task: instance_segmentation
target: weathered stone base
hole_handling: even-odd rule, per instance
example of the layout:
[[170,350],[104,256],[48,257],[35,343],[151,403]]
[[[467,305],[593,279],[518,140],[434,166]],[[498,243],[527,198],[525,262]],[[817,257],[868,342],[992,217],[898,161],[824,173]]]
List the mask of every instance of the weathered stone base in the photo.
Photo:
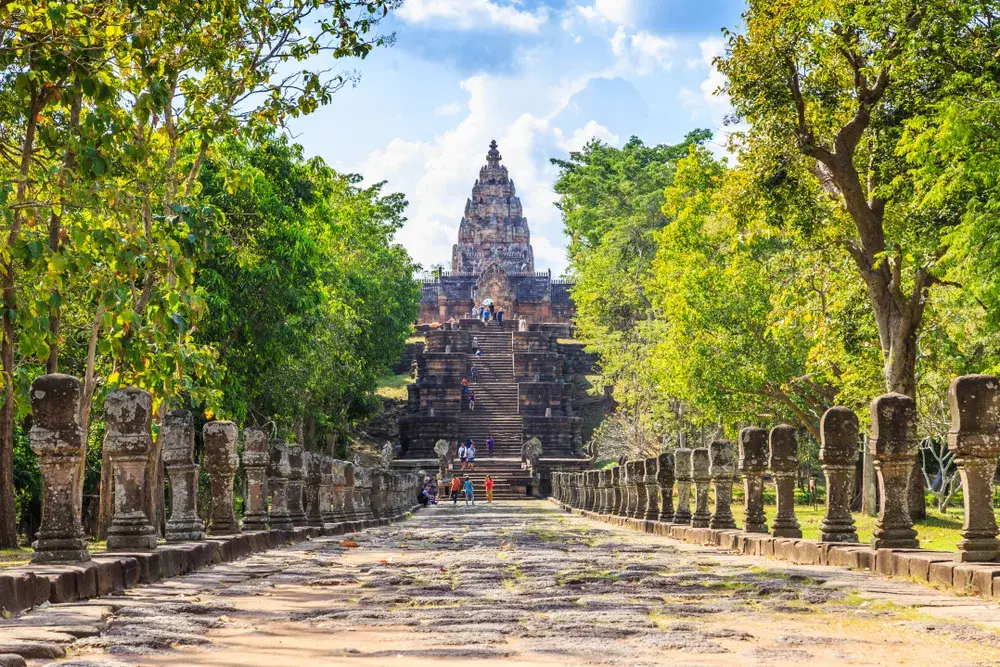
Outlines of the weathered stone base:
[[[167,543],[154,550],[130,552],[123,551],[93,556],[88,562],[60,565],[32,565],[0,570],[0,609],[15,615],[47,602],[55,604],[110,595],[138,585],[151,583],[184,574],[216,564],[245,558],[255,553],[324,536],[334,536],[390,523],[386,518],[385,524],[376,521],[356,522],[357,528],[347,529],[347,524],[329,524],[322,526],[245,533],[190,542]],[[399,521],[410,517],[417,506],[394,517],[391,521]]]
[[927,583],[939,588],[953,589],[958,593],[979,595],[987,598],[1000,599],[1000,563],[957,562],[955,552],[941,552],[918,549],[874,549],[866,545],[838,542],[822,542],[797,538],[786,538],[760,533],[694,527],[684,524],[641,521],[634,519],[598,514],[569,507],[552,499],[560,508],[585,518],[694,544],[718,547],[750,556],[762,556],[804,565],[833,566],[865,571]]
[[42,564],[63,562],[68,563],[75,563],[89,560],[90,556],[86,549],[87,541],[82,538],[72,538],[56,539],[40,537],[33,545],[34,552],[31,559],[32,563]]

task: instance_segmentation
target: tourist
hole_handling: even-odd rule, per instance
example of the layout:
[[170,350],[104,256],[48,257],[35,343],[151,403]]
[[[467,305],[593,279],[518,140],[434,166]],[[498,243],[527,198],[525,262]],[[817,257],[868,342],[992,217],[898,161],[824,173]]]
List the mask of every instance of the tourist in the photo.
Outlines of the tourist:
[[467,454],[467,461],[470,469],[475,469],[475,448],[474,444],[471,439],[468,444],[466,450]]
[[464,483],[465,500],[467,507],[471,503],[474,507],[475,501],[473,485],[471,478],[467,478]]
[[501,307],[497,312],[496,320],[497,320],[498,325],[502,326],[503,321],[504,309]]
[[473,384],[478,384],[478,370],[477,368],[474,364],[471,369],[471,373],[472,381]]
[[489,310],[484,309],[483,316],[483,322],[487,324],[490,318],[490,314]]
[[472,339],[472,348],[474,352],[478,350],[479,346],[477,337],[474,336]]
[[476,357],[481,357],[482,355],[482,350],[480,349],[476,349],[475,352]]
[[462,481],[459,475],[455,475],[452,480],[451,487],[450,486],[451,494],[451,498],[453,501],[453,506],[457,504],[459,493],[462,487]]
[[493,498],[494,482],[491,475],[487,475],[484,482],[485,490],[486,500],[488,504],[492,504]]
[[463,377],[461,382],[462,394],[462,398],[464,399],[469,389],[469,382],[467,378]]
[[474,443],[472,439],[468,439],[468,440],[460,446],[464,449],[464,454],[462,458],[462,469],[466,470],[468,466],[468,462],[471,454],[474,453]]
[[469,408],[470,412],[475,411],[476,396],[474,391],[471,391],[469,398]]
[[464,471],[467,454],[467,450],[466,445],[463,443],[459,445],[458,454],[460,461],[461,469]]
[[486,443],[488,451],[488,455],[491,457],[493,456],[494,440],[491,435],[487,437]]
[[490,317],[495,320],[495,307],[493,303],[489,304]]

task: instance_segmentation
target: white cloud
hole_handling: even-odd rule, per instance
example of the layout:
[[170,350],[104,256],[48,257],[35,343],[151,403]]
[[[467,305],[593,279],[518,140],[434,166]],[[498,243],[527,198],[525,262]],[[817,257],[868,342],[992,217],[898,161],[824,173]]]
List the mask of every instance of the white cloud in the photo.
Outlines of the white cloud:
[[618,146],[620,143],[620,138],[595,120],[591,120],[585,126],[574,131],[568,139],[560,142],[560,146],[567,152],[577,151],[581,150],[586,143],[595,138],[613,146]]
[[674,40],[653,34],[647,31],[639,31],[630,35],[624,26],[619,25],[610,40],[612,53],[619,59],[619,64],[639,76],[643,76],[658,68],[669,70],[672,66],[671,57],[677,48],[677,44]]
[[434,116],[454,116],[459,114],[462,109],[461,105],[455,102],[442,105],[433,110]]
[[442,23],[446,26],[463,30],[473,30],[489,27],[500,28],[523,33],[536,33],[548,20],[548,12],[543,9],[533,12],[506,5],[499,5],[489,0],[407,0],[397,14],[405,21],[419,24]]
[[605,19],[613,23],[621,25],[632,25],[638,19],[639,9],[637,0],[595,0],[593,10],[598,13]]
[[709,73],[699,86],[701,93],[700,99],[691,89],[682,89],[679,94],[686,106],[697,107],[706,104],[718,114],[724,114],[730,107],[729,96],[719,90],[726,84],[726,79],[723,73],[718,70],[713,61],[717,57],[725,53],[725,42],[719,38],[709,38],[699,43],[700,58],[688,60],[689,67],[706,67]]
[[554,204],[557,198],[553,188],[559,169],[549,163],[548,158],[579,148],[594,136],[610,143],[618,143],[618,137],[594,120],[566,136],[551,121],[566,103],[542,104],[546,108],[537,113],[520,111],[524,103],[504,104],[527,86],[524,80],[481,74],[462,81],[461,86],[468,96],[467,109],[454,127],[428,141],[407,141],[398,137],[368,155],[362,164],[351,168],[371,181],[388,179],[393,190],[405,192],[410,202],[407,214],[409,220],[396,237],[425,268],[440,263],[450,266],[451,248],[456,239],[465,204],[486,154],[490,140],[495,138],[520,198],[531,230],[537,270],[551,269],[555,275],[563,272],[567,264],[561,218]]

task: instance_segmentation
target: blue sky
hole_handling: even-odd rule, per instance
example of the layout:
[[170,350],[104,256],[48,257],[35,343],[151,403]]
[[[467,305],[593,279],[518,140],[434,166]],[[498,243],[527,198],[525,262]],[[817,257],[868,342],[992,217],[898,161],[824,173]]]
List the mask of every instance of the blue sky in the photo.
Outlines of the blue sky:
[[593,137],[619,146],[634,134],[649,144],[678,141],[694,127],[708,127],[720,134],[728,101],[714,93],[722,79],[710,62],[722,49],[721,27],[738,28],[743,0],[408,0],[383,28],[396,34],[396,46],[377,51],[356,66],[362,78],[356,87],[342,89],[331,104],[291,125],[291,132],[309,155],[319,155],[338,170],[360,173],[370,182],[387,180],[389,190],[403,192],[409,200],[408,222],[397,238],[425,268],[439,262],[448,265],[465,203],[491,140],[496,139],[521,198],[532,233],[537,270],[551,269],[557,275],[566,267],[565,240],[552,186],[557,174],[548,158],[565,156]]

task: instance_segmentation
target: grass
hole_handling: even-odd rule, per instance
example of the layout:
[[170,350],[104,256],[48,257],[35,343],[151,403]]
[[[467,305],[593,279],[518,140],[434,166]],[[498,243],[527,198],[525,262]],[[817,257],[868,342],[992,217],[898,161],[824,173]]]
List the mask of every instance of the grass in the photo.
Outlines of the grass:
[[415,380],[407,373],[396,375],[390,375],[381,379],[375,393],[380,397],[393,400],[399,400],[403,401],[407,400],[407,386]]
[[18,548],[0,549],[0,569],[19,566],[28,564],[33,553],[32,549],[28,547],[16,547]]
[[[962,512],[942,513],[928,507],[926,519],[916,523],[915,527],[921,548],[942,551],[954,551],[960,538],[959,531],[963,522]],[[825,512],[823,505],[797,505],[795,510],[804,538],[819,540],[820,525]],[[853,513],[860,543],[870,542],[877,517]],[[732,509],[738,525],[742,527],[744,520],[744,507],[740,504],[734,503]],[[773,523],[776,506],[764,506],[769,528]]]

